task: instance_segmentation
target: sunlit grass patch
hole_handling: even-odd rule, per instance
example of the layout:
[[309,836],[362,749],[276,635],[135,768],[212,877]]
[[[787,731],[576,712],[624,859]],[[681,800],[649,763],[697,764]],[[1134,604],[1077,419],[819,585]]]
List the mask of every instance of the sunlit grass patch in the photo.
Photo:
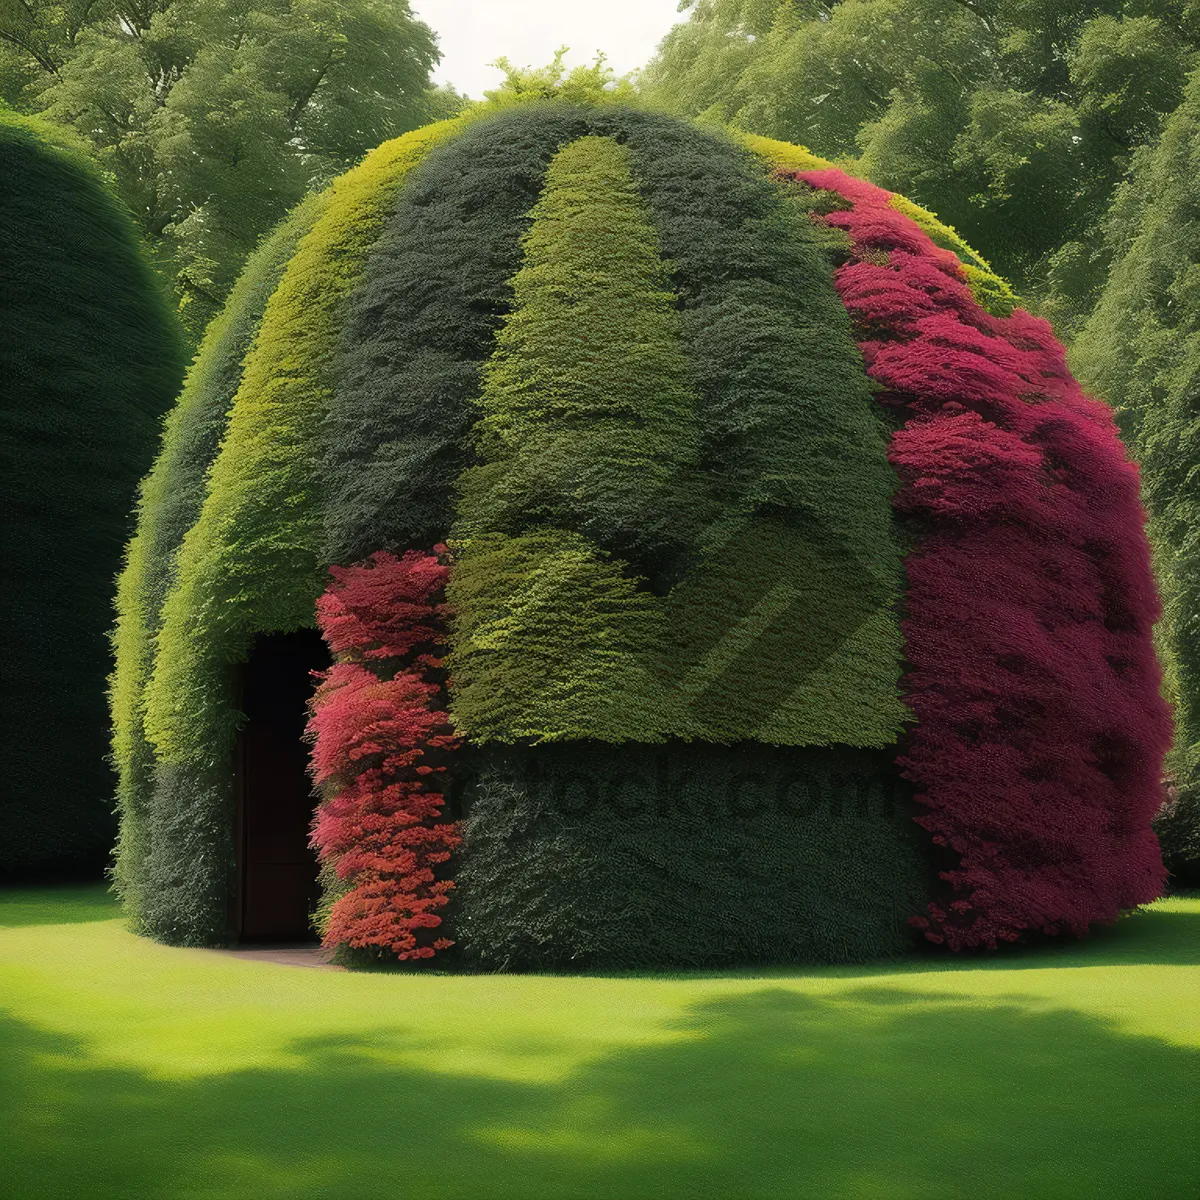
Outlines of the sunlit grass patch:
[[0,892],[0,1070],[0,1174],[15,1197],[521,1197],[818,1197],[875,1199],[1164,1197],[1188,1195],[1200,1168],[1194,1122],[1200,1107],[1200,897],[1165,900],[1084,942],[978,958],[921,957],[880,966],[661,976],[541,976],[370,974],[305,970],[162,946],[129,935],[100,889]]

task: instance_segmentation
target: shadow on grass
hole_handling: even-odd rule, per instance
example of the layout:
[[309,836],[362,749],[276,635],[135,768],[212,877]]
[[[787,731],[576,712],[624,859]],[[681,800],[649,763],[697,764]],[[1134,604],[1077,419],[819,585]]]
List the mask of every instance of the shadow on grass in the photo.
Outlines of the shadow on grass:
[[120,903],[104,882],[91,882],[38,886],[20,885],[0,887],[0,928],[5,927],[85,923],[118,919],[121,915]]
[[[581,971],[578,976],[601,978],[672,979],[748,978],[780,979],[814,975],[870,978],[874,976],[930,971],[1012,970],[1120,966],[1200,966],[1200,911],[1174,911],[1150,908],[1132,913],[1110,926],[1095,926],[1085,938],[1051,937],[1032,945],[1003,945],[996,950],[982,949],[953,953],[914,939],[912,952],[901,957],[830,967],[811,965],[754,965],[706,970],[659,970]],[[429,971],[427,964],[367,965],[356,962],[349,964],[356,971],[423,973]]]
[[955,955],[938,952],[925,957],[925,963],[940,962],[964,969],[979,968],[1011,970],[1069,967],[1161,965],[1200,966],[1200,911],[1174,911],[1158,908],[1149,908],[1129,914],[1112,925],[1094,927],[1085,938],[1052,938],[1035,945]]
[[419,1036],[394,1029],[298,1044],[301,1066],[168,1081],[93,1062],[82,1045],[8,1019],[0,1027],[0,1179],[18,1197],[285,1197],[347,1200],[388,1195],[467,1198],[812,1197],[816,1200],[1123,1200],[1192,1197],[1200,1168],[1194,1134],[1200,1095],[1200,1054],[1149,1038],[1128,1036],[1075,1012],[1030,1012],[1015,1003],[988,1009],[947,998],[871,989],[818,1000],[768,986],[754,993],[696,1006],[673,1042],[609,1054],[561,1083],[516,1082],[390,1065],[381,1059]]

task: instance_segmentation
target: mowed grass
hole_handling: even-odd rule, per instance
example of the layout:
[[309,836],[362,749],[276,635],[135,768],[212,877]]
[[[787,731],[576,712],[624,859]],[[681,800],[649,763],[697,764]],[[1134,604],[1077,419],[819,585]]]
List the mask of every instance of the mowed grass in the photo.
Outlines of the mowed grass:
[[21,1200],[57,1197],[442,1198],[807,1197],[815,1200],[1192,1199],[1200,1195],[1200,897],[1167,899],[1082,943],[969,959],[925,957],[874,967],[658,977],[453,976],[330,972],[243,961],[203,951],[165,948],[129,935],[101,888],[0,892],[0,1194]]

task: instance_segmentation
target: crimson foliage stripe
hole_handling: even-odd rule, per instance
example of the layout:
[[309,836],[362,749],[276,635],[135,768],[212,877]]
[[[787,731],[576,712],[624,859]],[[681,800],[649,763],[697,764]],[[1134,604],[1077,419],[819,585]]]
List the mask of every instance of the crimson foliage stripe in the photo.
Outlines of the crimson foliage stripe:
[[889,456],[903,483],[893,503],[920,535],[907,561],[906,696],[918,719],[899,760],[926,811],[918,820],[945,851],[944,892],[915,923],[929,939],[956,948],[1014,940],[1026,931],[1081,933],[1159,895],[1164,873],[1150,822],[1159,802],[1159,770],[1171,733],[1150,632],[1158,610],[1134,465],[1127,460],[1107,408],[1082,394],[1047,323],[1020,310],[1005,318],[992,317],[974,301],[956,259],[888,204],[888,193],[833,169],[800,173],[809,186],[836,191],[853,206],[821,218],[850,233],[852,260],[837,270],[836,286],[854,321],[869,373],[883,389],[878,399],[904,419],[892,438]]

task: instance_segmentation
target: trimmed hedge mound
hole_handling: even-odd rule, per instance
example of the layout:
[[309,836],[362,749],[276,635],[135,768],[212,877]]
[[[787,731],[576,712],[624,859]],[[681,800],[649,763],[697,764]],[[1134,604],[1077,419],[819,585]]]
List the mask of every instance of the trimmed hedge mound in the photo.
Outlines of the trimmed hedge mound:
[[105,681],[112,664],[107,635],[116,575],[139,479],[151,461],[160,420],[174,400],[183,372],[182,348],[171,313],[141,252],[132,222],[85,155],[43,124],[0,111],[0,329],[0,377],[4,381],[0,423],[0,505],[4,512],[0,559],[0,657],[3,661],[0,715],[7,743],[1,812],[0,880],[59,873],[101,874],[117,832],[111,804],[112,778],[105,750]]
[[[141,799],[127,810],[121,879],[141,929],[174,942],[222,941],[235,890],[235,677],[256,636],[323,622],[336,663],[319,686],[310,727],[322,797],[314,831],[326,894],[314,919],[329,945],[379,958],[452,956],[485,969],[852,961],[900,951],[916,927],[956,948],[1058,930],[1078,933],[1153,895],[1161,881],[1146,805],[1167,735],[1149,632],[1155,608],[1134,474],[1102,409],[1079,396],[1046,325],[1015,309],[1012,294],[951,231],[906,201],[842,177],[798,147],[728,137],[644,111],[543,101],[475,113],[390,142],[294,218],[253,268],[275,288],[260,310],[246,292],[212,335],[210,376],[233,394],[219,447],[210,438],[203,496],[185,533],[171,515],[165,602],[131,574],[122,595],[131,634],[119,756]],[[234,333],[259,322],[238,374],[227,362]],[[347,620],[376,632],[346,649]],[[144,501],[141,538],[165,519]],[[188,396],[218,389],[194,374]]]

